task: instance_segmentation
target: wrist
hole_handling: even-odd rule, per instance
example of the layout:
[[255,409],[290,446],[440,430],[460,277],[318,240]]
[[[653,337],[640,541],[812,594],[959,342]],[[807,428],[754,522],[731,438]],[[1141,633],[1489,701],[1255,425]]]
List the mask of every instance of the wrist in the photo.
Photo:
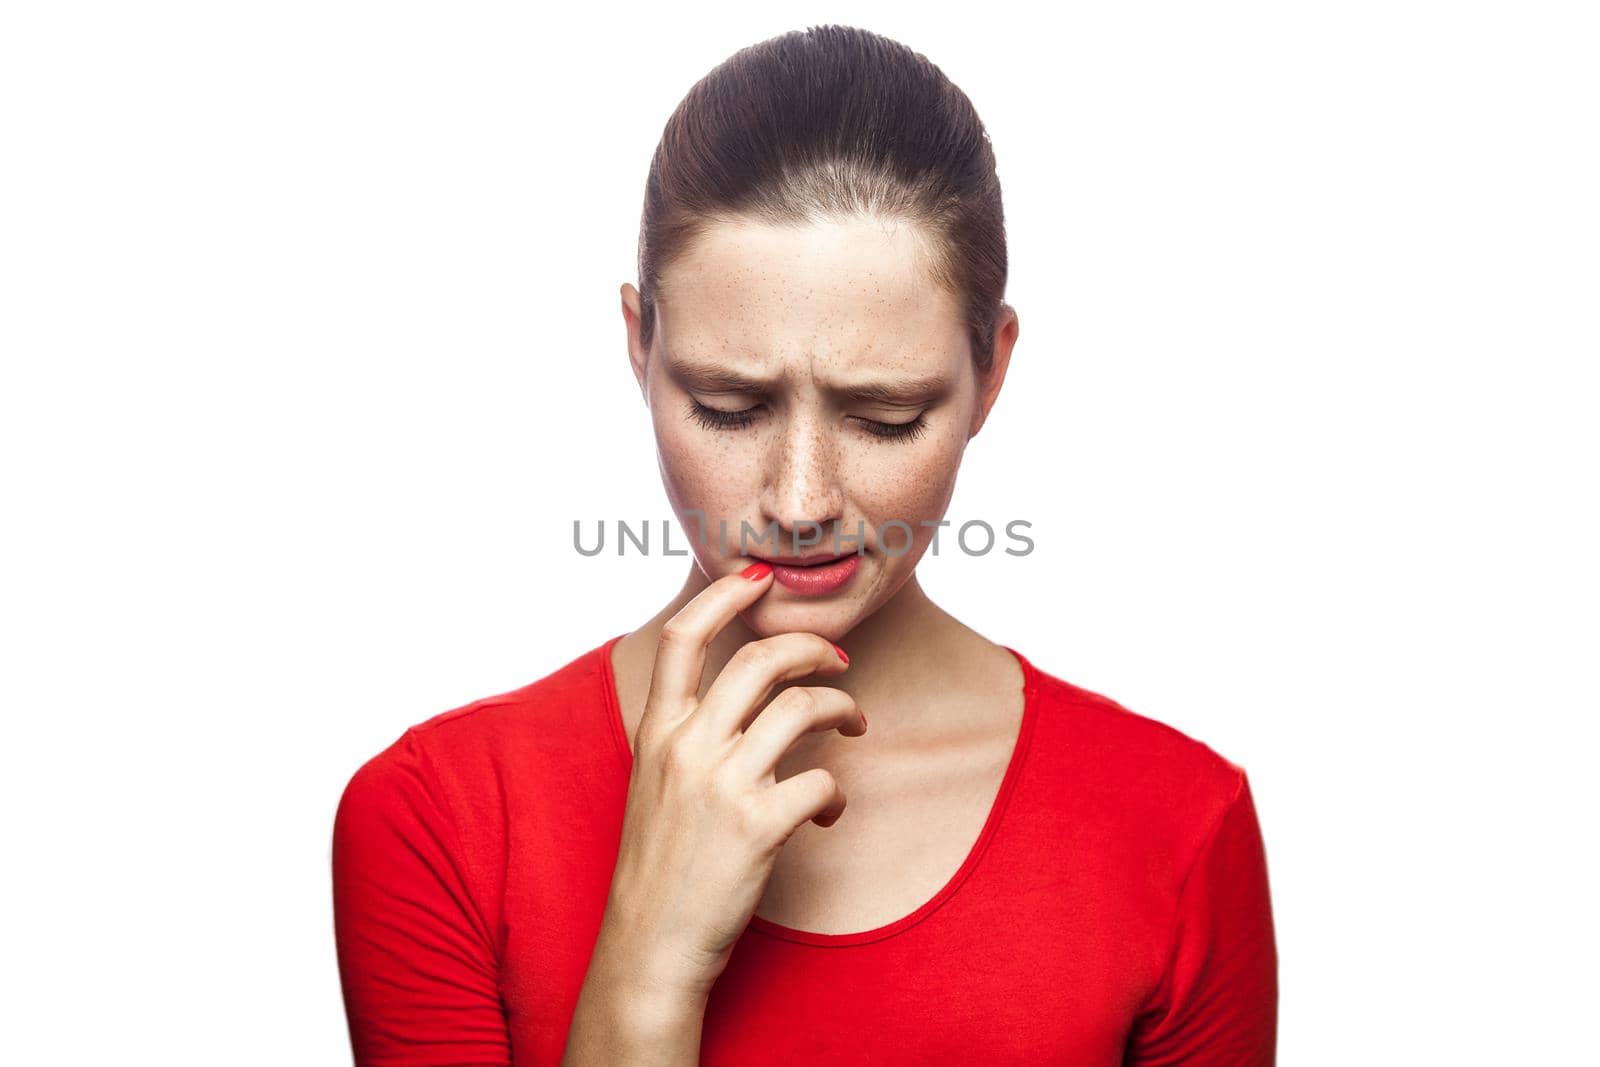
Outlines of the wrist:
[[709,965],[697,966],[692,952],[669,944],[656,923],[615,895],[609,898],[590,964],[591,972],[599,971],[609,988],[634,1001],[651,1006],[666,1017],[689,1012],[702,1012],[721,968]]
[[697,1063],[706,998],[650,979],[628,962],[597,952],[592,960],[569,1031],[564,1067],[616,1063],[666,1065]]
[[681,967],[670,966],[668,961],[655,959],[638,950],[640,942],[624,942],[620,945],[598,943],[589,968],[588,982],[613,1009],[630,1010],[649,1025],[656,1019],[669,1026],[687,1017],[699,1018],[703,1014],[712,981],[685,973]]

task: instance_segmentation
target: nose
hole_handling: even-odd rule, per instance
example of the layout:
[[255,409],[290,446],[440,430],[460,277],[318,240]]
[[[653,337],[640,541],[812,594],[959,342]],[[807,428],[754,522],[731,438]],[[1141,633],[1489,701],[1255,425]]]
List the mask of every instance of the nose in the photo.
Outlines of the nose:
[[789,419],[782,432],[770,441],[762,492],[763,524],[776,525],[781,540],[779,552],[805,551],[808,545],[824,547],[842,516],[843,496],[832,438],[814,417],[796,416]]

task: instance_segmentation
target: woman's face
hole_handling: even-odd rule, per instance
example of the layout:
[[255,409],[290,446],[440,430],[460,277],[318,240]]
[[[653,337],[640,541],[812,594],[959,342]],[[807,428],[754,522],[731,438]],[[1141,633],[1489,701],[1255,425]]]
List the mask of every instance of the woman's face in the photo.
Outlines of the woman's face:
[[1014,326],[987,384],[978,380],[959,303],[925,274],[926,249],[920,233],[906,223],[857,218],[790,229],[743,221],[717,224],[666,270],[657,298],[656,330],[648,352],[638,346],[637,292],[624,286],[625,305],[631,302],[630,355],[653,420],[666,493],[708,581],[738,572],[754,561],[845,557],[832,567],[778,570],[779,581],[742,618],[762,636],[806,630],[837,640],[889,600],[911,576],[948,506],[965,446],[981,425],[1002,379]]

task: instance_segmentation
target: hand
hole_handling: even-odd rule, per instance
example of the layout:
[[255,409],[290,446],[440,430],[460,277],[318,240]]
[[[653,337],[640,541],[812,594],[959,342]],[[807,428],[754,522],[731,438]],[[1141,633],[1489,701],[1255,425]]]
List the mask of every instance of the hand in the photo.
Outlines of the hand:
[[734,574],[716,580],[665,623],[659,639],[646,706],[638,728],[619,849],[605,921],[613,925],[611,944],[633,945],[632,964],[653,988],[703,997],[721,973],[764,894],[781,848],[804,822],[833,826],[847,801],[832,773],[818,766],[777,782],[775,765],[805,732],[838,729],[845,737],[865,734],[867,722],[849,693],[828,686],[790,686],[768,702],[775,686],[814,674],[841,674],[849,665],[835,645],[815,633],[792,632],[750,642],[734,655],[701,699],[699,695],[708,646],[733,618],[772,588],[770,566],[753,579]]

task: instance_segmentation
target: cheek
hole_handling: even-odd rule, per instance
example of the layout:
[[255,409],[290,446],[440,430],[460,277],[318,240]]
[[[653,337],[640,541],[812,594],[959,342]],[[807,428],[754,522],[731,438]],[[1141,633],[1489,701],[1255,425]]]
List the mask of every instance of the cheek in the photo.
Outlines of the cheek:
[[687,419],[669,415],[656,417],[655,426],[659,463],[665,489],[672,504],[677,510],[700,509],[712,516],[726,513],[730,507],[749,495],[752,461],[749,450],[739,448],[727,439],[737,435],[708,432]]
[[917,522],[942,517],[951,499],[962,454],[961,442],[955,440],[925,438],[907,445],[868,444],[853,462],[858,475],[853,481],[855,499],[875,525],[895,518],[909,523],[921,538],[923,532]]

